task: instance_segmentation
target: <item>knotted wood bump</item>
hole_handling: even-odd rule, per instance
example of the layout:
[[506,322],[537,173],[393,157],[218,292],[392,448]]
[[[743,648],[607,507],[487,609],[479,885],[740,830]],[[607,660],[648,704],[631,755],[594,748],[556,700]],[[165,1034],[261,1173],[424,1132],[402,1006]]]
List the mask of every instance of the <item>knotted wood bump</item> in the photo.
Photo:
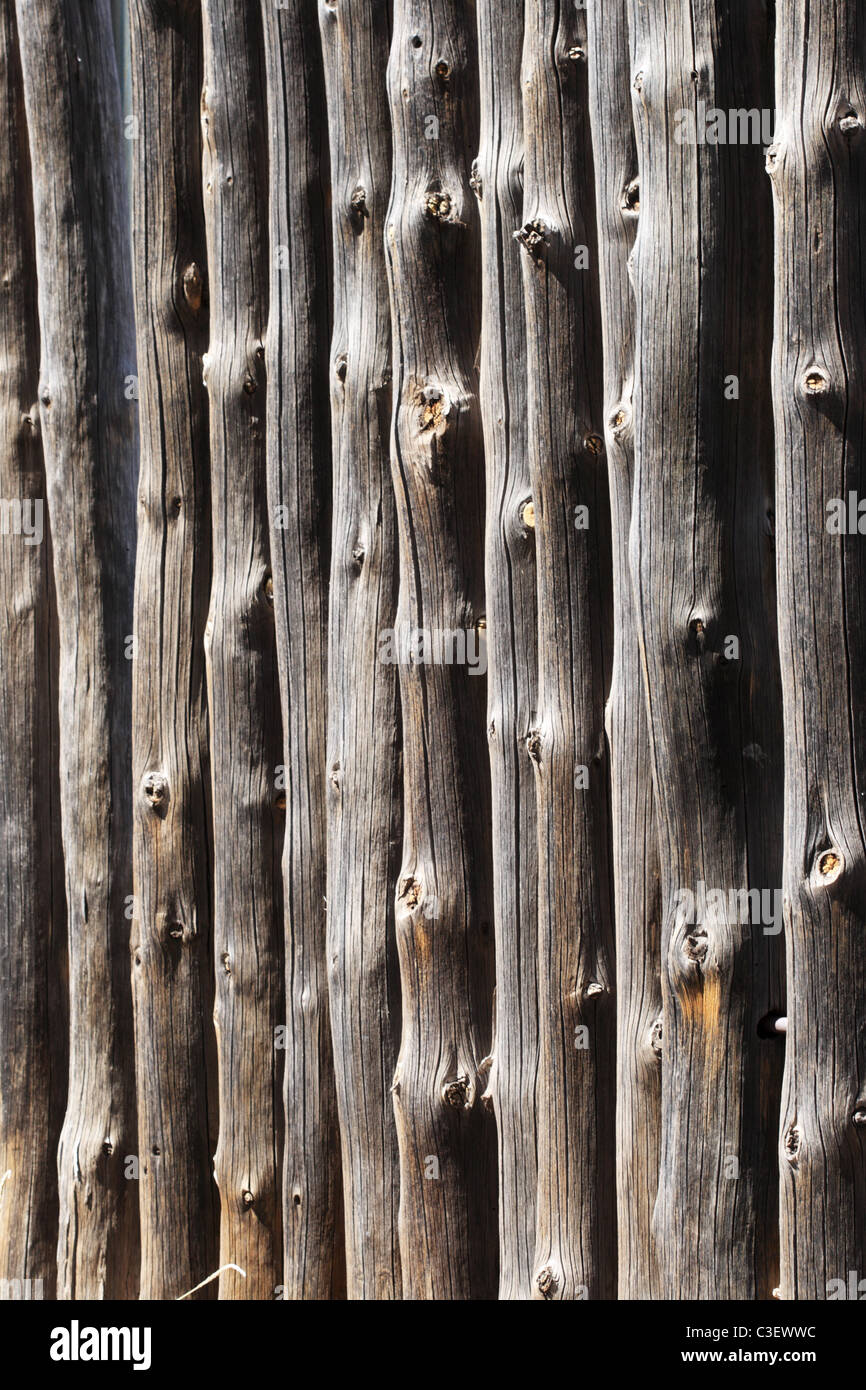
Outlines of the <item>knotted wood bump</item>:
[[168,782],[164,775],[155,771],[147,772],[142,781],[142,791],[145,798],[152,808],[158,809],[167,804],[169,791]]
[[817,396],[825,394],[829,391],[830,387],[829,379],[824,372],[816,368],[812,368],[804,377],[802,385],[805,394],[811,396]]
[[621,210],[629,214],[636,215],[640,212],[640,190],[638,178],[633,178],[624,189],[621,201]]
[[818,881],[826,885],[837,880],[844,869],[844,860],[840,852],[834,849],[829,849],[822,852],[818,857],[816,866]]
[[549,241],[549,229],[542,219],[536,218],[526,223],[513,234],[514,239],[522,246],[533,260],[538,261],[542,259],[546,247]]
[[183,273],[182,280],[183,293],[187,304],[193,313],[198,313],[201,307],[203,297],[204,281],[201,269],[194,260],[186,268]]
[[469,1077],[464,1074],[448,1081],[443,1085],[441,1093],[443,1103],[452,1108],[466,1110],[471,1109],[474,1098],[473,1088]]

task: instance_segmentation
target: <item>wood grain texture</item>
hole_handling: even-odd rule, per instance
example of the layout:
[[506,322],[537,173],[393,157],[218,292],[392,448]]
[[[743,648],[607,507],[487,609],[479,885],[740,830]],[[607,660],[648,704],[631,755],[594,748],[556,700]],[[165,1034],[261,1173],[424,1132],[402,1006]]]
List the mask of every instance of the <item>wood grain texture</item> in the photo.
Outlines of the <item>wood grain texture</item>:
[[616,1133],[618,1261],[618,1297],[628,1299],[654,1299],[662,1295],[652,1232],[652,1218],[658,1183],[660,1139],[662,1009],[660,945],[661,904],[658,842],[654,816],[649,740],[628,550],[634,475],[633,409],[635,332],[633,299],[628,267],[638,219],[637,158],[631,112],[627,0],[595,0],[587,9],[587,55],[598,227],[601,318],[604,349],[604,436],[609,474],[613,561],[614,659],[605,717],[610,759],[612,850],[615,903],[617,980],[617,1122]]
[[228,1270],[220,1276],[220,1298],[270,1299],[282,1283],[280,1055],[275,1031],[284,1019],[282,912],[279,866],[283,819],[273,774],[282,757],[266,488],[265,425],[266,401],[265,335],[268,308],[265,77],[260,9],[246,0],[206,0],[204,7],[204,87],[201,104],[204,196],[210,294],[210,337],[204,364],[210,407],[213,575],[205,637],[213,797],[215,1012],[218,1052],[220,1128],[214,1170],[221,1200],[220,1266],[233,1261],[247,1276]]
[[[819,1299],[845,1297],[866,1268],[866,854],[863,811],[866,745],[862,678],[866,651],[863,536],[856,529],[858,501],[866,491],[864,420],[866,336],[862,287],[866,238],[866,84],[866,17],[861,4],[843,0],[831,8],[794,0],[777,12],[775,140],[767,159],[775,201],[776,299],[773,380],[777,452],[776,497],[781,666],[783,683],[785,743],[784,893],[788,983],[787,1055],[779,1153],[781,1176],[781,1298]],[[845,525],[841,533],[830,528],[834,498],[844,503]],[[854,531],[847,518],[853,494]]]
[[480,141],[474,176],[481,223],[482,279],[482,320],[479,393],[486,459],[486,590],[488,666],[488,741],[491,773],[496,962],[494,1043],[487,1092],[492,1101],[498,1128],[500,1299],[529,1298],[535,1247],[536,1159],[535,1090],[538,1066],[537,901],[538,855],[534,772],[527,745],[537,705],[537,634],[534,524],[527,447],[526,330],[520,249],[513,237],[523,218],[523,128],[520,80],[525,0],[480,0],[477,8],[480,102]]
[[0,509],[0,614],[3,632],[0,648],[0,952],[0,1297],[55,1297],[58,1205],[56,1151],[65,1098],[66,1047],[64,970],[65,918],[58,785],[56,649],[46,487],[38,404],[39,338],[31,177],[14,5],[0,5]]
[[395,912],[404,1007],[401,1045],[393,1089],[401,1158],[400,1237],[404,1298],[491,1298],[496,1288],[495,1160],[491,1119],[481,1107],[492,995],[492,914],[488,834],[488,761],[484,737],[486,685],[475,667],[422,658],[413,631],[438,635],[461,631],[472,650],[483,618],[483,450],[475,365],[479,327],[478,222],[469,169],[477,143],[477,66],[473,6],[460,0],[396,0],[388,78],[394,154],[386,237],[394,343],[394,403],[392,461],[400,545],[400,593],[397,628],[404,647],[400,664],[404,754],[404,846]]
[[[218,1267],[218,1201],[210,1165],[216,1133],[216,1096],[208,1088],[215,1042],[211,1022],[213,995],[206,699],[203,642],[210,588],[210,537],[208,408],[201,360],[207,345],[206,252],[198,129],[202,74],[201,6],[193,1],[134,0],[130,8],[134,131],[133,235],[141,439],[133,681],[133,848],[135,915],[133,970],[140,1167],[141,1297],[177,1298]],[[195,1297],[215,1296],[215,1283]]]
[[538,1080],[538,1199],[532,1297],[550,1300],[612,1297],[616,1282],[614,1162],[615,1038],[613,928],[609,855],[609,795],[604,734],[607,646],[610,642],[609,513],[602,434],[600,317],[594,277],[580,266],[582,247],[595,264],[596,248],[585,63],[586,15],[552,0],[527,6],[522,68],[525,161],[522,248],[527,331],[528,453],[534,500],[538,574],[539,708],[527,746],[535,768],[538,824],[538,961],[540,1062]]
[[130,666],[124,648],[132,627],[136,422],[134,405],[125,396],[126,379],[135,369],[121,115],[108,0],[83,7],[65,0],[34,6],[16,5],[33,176],[41,347],[39,398],[54,560],[60,644],[59,691],[61,808],[68,912],[70,1020],[68,1103],[59,1146],[58,1297],[133,1297],[138,1283],[137,1189],[124,1175],[125,1157],[136,1153],[129,940],[124,901],[131,890]]
[[314,7],[297,0],[278,11],[265,0],[262,9],[267,63],[270,179],[271,299],[267,346],[269,379],[267,477],[278,656],[284,727],[283,774],[286,826],[282,868],[285,913],[287,1028],[285,1083],[286,1146],[283,1175],[284,1297],[323,1300],[338,1295],[344,1285],[337,1103],[327,1002],[326,917],[327,798],[326,793],[327,647],[331,448],[329,410],[328,218],[325,185],[327,129],[320,39]]
[[[768,216],[760,144],[695,143],[678,113],[700,119],[700,101],[723,110],[767,106],[767,12],[761,0],[736,8],[722,0],[685,0],[668,7],[630,3],[632,93],[640,172],[639,225],[633,261],[636,300],[635,483],[630,549],[645,676],[662,869],[662,981],[663,1001],[662,1142],[655,1230],[666,1298],[768,1298],[775,1276],[776,1231],[770,1144],[778,1106],[779,1042],[760,1039],[757,1026],[770,1009],[781,1007],[776,927],[755,904],[728,895],[779,888],[781,779],[771,534],[770,416],[766,370],[769,348]],[[739,395],[726,395],[729,374],[736,375]],[[693,916],[679,895],[694,895]]]
[[402,1296],[398,1233],[399,1155],[391,1094],[400,1028],[399,980],[394,929],[394,895],[401,837],[400,736],[397,671],[379,660],[379,632],[394,627],[398,576],[395,504],[389,465],[391,398],[391,334],[383,232],[390,187],[390,128],[384,79],[390,40],[390,6],[371,0],[344,0],[337,6],[319,5],[330,135],[334,324],[329,367],[334,466],[328,674],[328,981],[342,1147],[348,1296],[353,1299],[394,1299]]

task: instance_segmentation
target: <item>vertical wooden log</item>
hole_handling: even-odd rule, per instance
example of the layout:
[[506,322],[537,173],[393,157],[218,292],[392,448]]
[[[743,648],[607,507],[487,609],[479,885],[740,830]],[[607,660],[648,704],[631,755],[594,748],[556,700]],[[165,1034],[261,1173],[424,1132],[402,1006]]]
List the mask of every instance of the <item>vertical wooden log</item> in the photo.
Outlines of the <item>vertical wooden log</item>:
[[829,8],[795,0],[777,12],[775,143],[767,153],[776,209],[776,302],[773,377],[777,448],[777,543],[785,740],[784,903],[788,960],[787,1055],[779,1157],[781,1172],[781,1296],[786,1299],[856,1298],[866,1267],[866,856],[861,802],[866,784],[866,713],[862,683],[866,646],[862,501],[866,491],[864,244],[866,240],[866,14],[854,0]]
[[130,664],[125,652],[132,625],[135,466],[137,439],[134,407],[125,394],[135,367],[122,130],[108,0],[86,6],[55,0],[36,7],[20,1],[17,11],[33,174],[41,349],[39,397],[54,559],[60,646],[60,777],[69,938],[70,1041],[68,1102],[59,1148],[58,1297],[65,1298],[133,1297],[138,1283],[137,1189],[124,1175],[126,1157],[136,1152],[129,941],[125,907],[131,888]]
[[496,990],[493,1058],[488,1087],[497,1120],[499,1167],[500,1298],[529,1298],[534,1257],[537,1168],[534,1088],[538,1067],[537,930],[538,856],[534,772],[527,748],[537,701],[535,526],[527,452],[526,387],[526,330],[520,251],[512,235],[521,224],[523,139],[520,78],[525,0],[480,0],[477,10],[480,92],[480,144],[475,176],[481,223],[482,273],[482,322],[479,390],[484,436],[487,479],[486,526],[486,579],[488,635],[488,740],[491,772],[496,958]]
[[604,736],[605,644],[609,639],[609,509],[603,452],[599,310],[592,272],[596,251],[587,97],[585,14],[550,0],[527,6],[522,76],[526,149],[522,247],[527,324],[528,444],[537,544],[539,689],[537,719],[528,744],[536,775],[539,860],[538,927],[539,966],[538,1201],[533,1297],[547,1299],[605,1298],[616,1295],[614,1145],[615,1017],[608,830],[609,809]]
[[14,6],[0,6],[0,613],[3,625],[0,666],[0,861],[0,1145],[0,1296],[55,1298],[58,1205],[56,1151],[65,1093],[66,1044],[63,1007],[59,1009],[65,914],[57,784],[56,677],[52,659],[52,580],[44,465],[38,409],[39,337],[33,216],[26,126]]
[[[313,7],[297,0],[279,9],[262,0],[268,85],[271,269],[267,353],[269,384],[267,477],[277,642],[284,731],[280,798],[285,803],[286,827],[282,868],[285,909],[287,1030],[285,1068],[286,1145],[282,1184],[284,1235],[284,1298],[325,1299],[338,1295],[344,1282],[340,1229],[340,1144],[327,997],[326,924],[326,840],[327,583],[329,566],[330,438],[328,369],[329,331],[326,194],[323,181],[327,133],[320,36]],[[355,90],[358,105],[369,98]]]
[[491,1298],[495,1290],[495,1171],[489,1122],[480,1105],[492,990],[486,787],[484,649],[479,640],[483,610],[483,455],[474,366],[479,324],[477,209],[470,183],[471,152],[477,147],[476,60],[472,7],[462,0],[397,0],[388,75],[395,163],[386,231],[394,342],[394,407],[392,461],[400,543],[400,596],[394,654],[400,663],[404,750],[404,847],[396,910],[403,1001],[403,1030],[394,1087],[401,1165],[400,1243],[405,1298]]
[[384,81],[390,38],[389,7],[367,0],[344,0],[337,6],[320,6],[330,136],[334,277],[334,323],[330,364],[334,473],[328,674],[328,876],[327,899],[329,999],[342,1142],[348,1297],[355,1299],[392,1299],[402,1297],[398,1234],[399,1156],[391,1095],[399,1032],[399,993],[393,907],[401,819],[399,718],[396,670],[378,661],[378,632],[394,627],[398,577],[395,506],[389,467],[391,396],[391,336],[383,232],[390,186],[390,130]]
[[617,981],[617,1117],[616,1150],[619,1298],[652,1299],[662,1296],[651,1224],[658,1183],[660,1136],[662,1010],[659,937],[661,914],[658,844],[654,815],[649,740],[628,551],[634,472],[633,396],[634,378],[634,302],[627,269],[638,218],[637,161],[631,110],[626,0],[595,0],[587,8],[587,58],[597,204],[604,374],[604,434],[609,473],[613,551],[614,658],[605,718],[610,756],[613,877],[615,898]]
[[[130,8],[133,79],[134,159],[133,230],[141,438],[133,691],[134,882],[136,925],[133,976],[136,1040],[142,1258],[141,1297],[176,1298],[217,1268],[217,1220],[209,1121],[215,1119],[215,1096],[207,1096],[213,990],[207,799],[207,726],[203,640],[210,586],[210,535],[207,395],[202,380],[202,357],[207,345],[206,253],[198,124],[202,77],[201,6],[194,0],[134,0]],[[201,1296],[216,1294],[213,1284]]]
[[[636,301],[635,480],[630,549],[646,683],[662,872],[662,984],[663,998],[662,1141],[655,1229],[666,1298],[768,1298],[775,1275],[776,1229],[771,1145],[778,1100],[779,1044],[759,1037],[761,1017],[781,1004],[774,899],[779,884],[780,754],[772,566],[771,442],[765,371],[770,349],[768,217],[759,130],[750,129],[745,142],[727,124],[729,110],[767,105],[767,12],[762,0],[736,7],[727,0],[687,0],[665,7],[630,1],[632,92],[639,159],[639,226],[633,260]],[[725,142],[705,138],[705,113],[716,107],[726,115]]]
[[261,17],[258,7],[243,0],[204,0],[203,180],[210,294],[210,339],[204,364],[210,407],[213,578],[205,637],[213,794],[215,1009],[218,1052],[220,1127],[214,1170],[221,1200],[220,1264],[239,1264],[247,1278],[228,1270],[220,1278],[220,1298],[272,1299],[281,1283],[280,1147],[282,1126],[276,1029],[283,1020],[280,865],[282,814],[273,782],[281,745],[266,493],[264,336],[267,318],[267,162]]

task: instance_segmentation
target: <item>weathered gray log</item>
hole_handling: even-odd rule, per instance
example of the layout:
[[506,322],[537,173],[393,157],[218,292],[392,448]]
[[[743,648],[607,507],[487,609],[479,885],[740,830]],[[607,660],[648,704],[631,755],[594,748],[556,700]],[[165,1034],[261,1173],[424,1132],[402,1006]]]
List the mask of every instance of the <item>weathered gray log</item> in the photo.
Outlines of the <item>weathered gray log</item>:
[[759,130],[751,143],[706,141],[704,111],[767,106],[767,13],[763,1],[685,0],[663,7],[630,0],[632,92],[640,170],[639,225],[633,259],[636,300],[635,485],[630,546],[646,682],[662,873],[662,987],[663,997],[662,1142],[655,1232],[666,1298],[768,1298],[775,1275],[776,1233],[771,1136],[776,1123],[781,1042],[759,1037],[761,1016],[781,1005],[776,925],[746,892],[778,889],[781,780],[772,569],[771,438],[766,366],[770,344],[768,213]]
[[[198,126],[202,76],[201,7],[197,0],[133,0],[130,6],[133,94],[130,132],[134,155],[133,230],[141,441],[133,683],[133,831],[135,946],[133,975],[140,1166],[141,1298],[172,1298],[185,1293],[217,1267],[217,1194],[211,1170],[217,1097],[208,1094],[209,1061],[213,1053],[210,858],[207,803],[207,722],[203,642],[210,588],[208,400],[202,380],[202,357],[207,345],[206,253]],[[215,1296],[215,1283],[197,1296]]]
[[0,650],[0,976],[0,1297],[55,1297],[58,1206],[56,1152],[66,1088],[65,994],[62,971],[65,922],[58,786],[55,645],[50,544],[38,404],[39,342],[33,214],[27,136],[14,6],[0,5],[0,609],[4,630]]
[[214,935],[220,1124],[214,1171],[221,1198],[220,1264],[236,1263],[247,1277],[228,1269],[220,1278],[220,1298],[271,1299],[282,1283],[280,1185],[282,1113],[277,1029],[284,1020],[282,917],[279,865],[283,819],[274,773],[282,757],[267,509],[265,444],[266,376],[264,339],[268,309],[265,78],[260,10],[246,0],[204,0],[204,87],[201,104],[204,194],[210,297],[210,336],[204,366],[210,406],[213,571],[210,607],[205,633],[213,795]]
[[[391,1094],[399,1034],[399,982],[394,931],[394,897],[401,826],[400,735],[396,669],[378,661],[378,632],[394,627],[398,576],[395,506],[389,466],[391,398],[391,334],[383,232],[390,186],[390,129],[384,80],[390,37],[389,8],[372,0],[346,0],[320,9],[330,137],[334,321],[330,366],[334,477],[328,673],[328,983],[342,1146],[348,1298],[391,1299],[402,1297],[398,1234],[399,1156]],[[318,260],[320,295],[327,272]],[[324,363],[315,360],[317,390]]]
[[491,773],[496,959],[496,989],[493,1056],[488,1087],[498,1128],[500,1299],[529,1298],[534,1255],[537,1170],[535,1112],[535,1085],[538,1066],[537,901],[538,854],[534,771],[527,744],[537,703],[536,586],[534,524],[527,450],[526,389],[526,326],[519,247],[512,236],[522,222],[522,104],[520,84],[525,0],[480,0],[477,9],[480,92],[480,140],[475,183],[480,212],[482,259],[482,321],[479,394],[484,432],[487,481],[486,532],[486,574],[488,654],[488,739]]
[[615,1038],[613,930],[609,860],[609,804],[604,733],[607,648],[610,640],[609,509],[603,448],[600,318],[592,266],[596,253],[587,99],[585,14],[552,0],[527,6],[522,69],[525,158],[523,225],[516,235],[522,249],[527,323],[528,450],[534,502],[538,574],[539,710],[527,747],[535,768],[538,824],[538,955],[539,1023],[537,1231],[532,1296],[544,1299],[612,1298],[616,1287],[615,1190],[614,1178]]
[[297,0],[279,9],[262,0],[268,85],[271,268],[267,352],[269,378],[267,479],[277,641],[284,734],[281,780],[287,818],[282,866],[285,918],[287,1028],[284,1089],[286,1137],[282,1187],[284,1235],[284,1298],[322,1299],[339,1296],[344,1284],[341,1228],[340,1143],[327,996],[326,925],[326,855],[327,833],[326,756],[330,462],[327,204],[322,170],[326,163],[327,130],[320,36],[313,8]]
[[595,0],[587,8],[587,60],[597,208],[604,372],[604,435],[609,474],[613,552],[614,661],[606,712],[606,726],[610,755],[612,850],[615,907],[617,980],[617,1112],[616,1153],[619,1298],[652,1299],[662,1296],[651,1228],[659,1171],[661,1080],[660,882],[657,833],[654,820],[649,741],[628,551],[634,471],[633,397],[634,373],[634,302],[627,268],[637,226],[637,164],[630,96],[627,0]]
[[136,1154],[129,941],[125,905],[131,890],[130,664],[125,651],[132,626],[136,417],[126,390],[135,370],[126,196],[123,177],[124,143],[108,0],[83,6],[63,0],[34,6],[19,0],[17,14],[33,175],[41,348],[39,397],[51,525],[60,645],[59,693],[61,806],[68,913],[70,1021],[69,1091],[59,1151],[58,1297],[134,1297],[138,1284],[137,1188],[124,1174],[127,1156]]
[[866,330],[863,296],[863,246],[866,235],[866,94],[863,87],[866,15],[856,0],[825,7],[793,0],[777,11],[775,141],[768,154],[776,214],[776,302],[773,380],[777,446],[777,547],[785,738],[784,899],[788,973],[787,1056],[779,1154],[781,1173],[781,1298],[786,1299],[854,1298],[866,1264],[866,852],[861,804],[866,779],[863,678],[866,649],[862,500],[866,492],[864,401]]
[[397,0],[388,76],[394,151],[392,191],[386,230],[394,344],[394,407],[392,461],[400,542],[400,595],[395,653],[400,661],[404,751],[404,844],[396,910],[404,1024],[394,1088],[401,1166],[400,1240],[405,1298],[483,1298],[495,1295],[496,1214],[492,1123],[481,1107],[493,983],[485,709],[486,696],[477,641],[483,629],[483,449],[475,367],[479,323],[478,224],[469,166],[477,144],[477,74],[473,9],[464,0]]

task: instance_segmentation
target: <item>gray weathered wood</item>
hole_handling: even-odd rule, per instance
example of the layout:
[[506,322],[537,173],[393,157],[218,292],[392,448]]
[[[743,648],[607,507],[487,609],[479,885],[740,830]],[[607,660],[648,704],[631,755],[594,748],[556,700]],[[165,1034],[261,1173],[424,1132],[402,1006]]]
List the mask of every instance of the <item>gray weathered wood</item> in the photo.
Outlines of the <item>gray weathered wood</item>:
[[402,985],[403,1027],[394,1091],[401,1164],[400,1235],[404,1298],[485,1298],[495,1293],[495,1161],[491,1120],[481,1106],[492,994],[492,910],[489,871],[485,681],[467,665],[428,660],[410,639],[415,629],[429,632],[427,658],[446,633],[462,632],[474,655],[483,609],[483,450],[475,365],[479,325],[478,222],[469,169],[477,144],[477,72],[473,6],[462,0],[396,0],[388,80],[393,138],[393,179],[386,231],[394,342],[392,465],[400,542],[400,594],[397,628],[404,738],[404,846],[395,910]]
[[535,768],[538,823],[538,950],[539,1024],[537,1229],[532,1296],[543,1299],[611,1298],[616,1286],[614,1163],[615,1039],[614,973],[604,709],[609,616],[609,512],[603,443],[600,322],[594,276],[581,265],[583,247],[593,265],[596,252],[587,98],[585,14],[550,0],[527,6],[522,69],[525,146],[524,223],[517,235],[522,251],[527,323],[528,452],[533,491],[537,553],[539,684],[537,718],[527,746]]
[[[767,105],[767,12],[762,0],[737,6],[725,0],[681,0],[665,7],[629,0],[632,93],[640,172],[639,225],[633,258],[636,301],[635,476],[631,556],[647,692],[662,873],[662,985],[663,999],[662,1140],[655,1234],[667,1298],[768,1298],[775,1274],[777,1240],[770,1136],[776,1124],[780,1043],[759,1037],[761,1016],[781,1005],[777,937],[766,933],[755,902],[731,904],[730,893],[779,888],[780,759],[771,548],[771,438],[766,366],[769,350],[769,217],[760,144],[696,143],[680,113]],[[679,893],[696,898],[691,921]]]
[[[133,844],[135,915],[133,983],[140,1163],[141,1297],[177,1298],[217,1268],[217,1193],[211,1172],[217,1097],[208,1094],[209,1061],[213,1052],[210,858],[207,805],[207,723],[203,642],[210,587],[208,407],[201,362],[207,343],[206,254],[198,121],[202,78],[201,7],[197,0],[133,0],[130,4],[134,135],[133,234],[141,437],[133,690]],[[215,1283],[196,1297],[215,1296]]]
[[267,475],[277,640],[284,729],[283,776],[286,830],[282,870],[285,903],[287,1022],[285,1085],[286,1141],[283,1177],[284,1297],[325,1300],[339,1293],[344,1280],[341,1249],[339,1134],[327,998],[326,923],[326,856],[327,582],[329,566],[330,434],[328,368],[329,337],[326,193],[323,178],[327,132],[320,38],[313,7],[296,0],[279,10],[263,0],[268,96],[270,178],[271,302],[267,341],[269,386]]
[[38,403],[39,342],[33,214],[27,136],[14,5],[0,5],[0,509],[0,613],[3,631],[0,651],[0,1097],[0,1296],[55,1298],[58,1205],[56,1151],[65,1093],[66,1043],[62,964],[65,921],[57,778],[56,679],[53,646],[51,554]]
[[[857,529],[857,504],[866,494],[863,369],[866,361],[866,319],[863,298],[863,249],[866,236],[866,92],[862,81],[866,56],[866,14],[858,0],[841,0],[830,8],[793,0],[777,10],[775,142],[768,156],[776,213],[776,301],[773,379],[777,447],[777,545],[785,739],[784,901],[788,965],[787,1058],[779,1153],[781,1173],[781,1298],[786,1299],[850,1298],[866,1268],[866,870],[862,801],[866,782],[863,681],[866,641],[864,618],[864,539]],[[845,529],[835,531],[833,499],[844,502]]]
[[125,646],[132,629],[136,417],[125,389],[135,369],[123,136],[108,0],[83,6],[63,0],[33,6],[18,0],[17,11],[33,176],[41,342],[40,405],[53,550],[60,647],[59,690],[61,807],[68,911],[70,1022],[69,1091],[59,1150],[58,1297],[134,1297],[138,1282],[137,1189],[124,1175],[126,1156],[136,1154],[129,937],[125,908],[131,889],[130,667]]
[[587,58],[597,206],[604,371],[604,434],[609,473],[613,551],[614,661],[606,712],[606,726],[610,755],[612,846],[616,930],[617,1056],[617,1116],[616,1149],[619,1298],[659,1298],[661,1294],[651,1223],[658,1185],[661,1085],[660,879],[647,722],[628,551],[634,471],[633,399],[634,369],[634,301],[627,268],[639,217],[634,193],[637,163],[631,108],[627,0],[594,0],[587,8]]
[[268,1299],[282,1283],[280,1054],[275,1030],[283,1021],[282,910],[279,865],[284,817],[273,776],[282,756],[267,508],[265,444],[266,380],[264,339],[268,309],[265,78],[260,9],[248,0],[204,0],[204,87],[201,104],[204,195],[210,299],[210,337],[203,366],[210,404],[213,576],[205,636],[213,796],[215,1011],[218,1051],[220,1126],[214,1170],[221,1201],[220,1264],[239,1264],[246,1278],[229,1269],[220,1276],[220,1298]]
[[520,252],[512,234],[521,225],[523,140],[520,77],[523,40],[524,0],[480,0],[477,9],[480,94],[480,139],[475,182],[480,212],[482,260],[482,320],[479,395],[484,432],[487,485],[486,528],[486,573],[488,656],[488,741],[491,771],[496,960],[494,1047],[488,1088],[498,1128],[500,1299],[529,1298],[534,1255],[537,1170],[535,1112],[535,1088],[538,1065],[537,933],[538,856],[534,770],[527,747],[537,703],[536,583],[534,525],[527,447],[526,384],[526,330]]
[[390,37],[389,7],[372,0],[344,0],[337,6],[319,6],[330,133],[334,322],[329,369],[334,459],[328,684],[328,981],[342,1144],[348,1298],[391,1299],[402,1297],[398,1234],[399,1158],[391,1094],[399,1034],[399,987],[394,930],[394,895],[401,824],[400,735],[396,668],[378,662],[378,632],[394,627],[398,578],[395,506],[389,466],[391,395],[391,340],[383,229],[390,187],[390,129],[384,80]]

